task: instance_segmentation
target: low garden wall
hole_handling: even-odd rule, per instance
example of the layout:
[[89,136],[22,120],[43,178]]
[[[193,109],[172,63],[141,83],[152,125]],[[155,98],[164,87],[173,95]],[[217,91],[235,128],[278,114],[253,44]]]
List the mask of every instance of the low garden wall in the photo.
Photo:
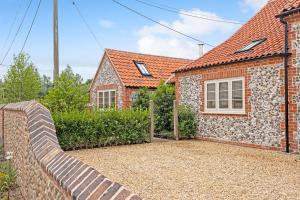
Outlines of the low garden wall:
[[61,148],[57,140],[55,128],[50,112],[42,105],[34,101],[12,104],[0,105],[0,134],[3,139],[5,153],[12,156],[12,162],[18,173],[17,183],[20,187],[21,193],[24,199],[46,200],[73,199],[98,199],[135,200],[140,198],[129,191],[119,184],[111,181],[91,167],[80,161],[66,154]]

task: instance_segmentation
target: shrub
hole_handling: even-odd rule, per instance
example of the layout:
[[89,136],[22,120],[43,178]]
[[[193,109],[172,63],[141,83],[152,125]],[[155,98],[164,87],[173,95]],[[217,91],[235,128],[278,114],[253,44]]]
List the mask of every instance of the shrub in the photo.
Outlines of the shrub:
[[17,175],[16,174],[16,170],[12,167],[11,163],[6,161],[7,162],[4,162],[0,163],[0,194],[2,194],[12,188],[16,186],[16,179]]
[[168,131],[172,131],[173,129],[173,125],[172,127],[173,121],[173,101],[175,98],[175,90],[174,86],[169,84],[165,84],[164,82],[161,82],[154,94],[153,98],[155,106],[155,126],[156,130],[154,130],[158,133],[160,133],[165,130]]
[[179,109],[179,114],[178,118],[179,122],[179,128],[180,136],[183,138],[192,138],[196,136],[198,128],[198,122],[196,114],[190,107],[184,106],[180,106]]
[[136,99],[133,103],[132,107],[135,108],[144,109],[148,109],[149,107],[150,97],[150,93],[148,88],[145,87],[140,89],[139,90],[136,95]]
[[120,111],[114,110],[107,110],[105,111],[85,112],[73,111],[71,112],[57,113],[53,115],[54,120],[57,131],[57,135],[60,145],[64,150],[68,150],[77,148],[115,145],[132,144],[142,143],[146,141],[149,136],[149,112],[144,110],[124,110]]

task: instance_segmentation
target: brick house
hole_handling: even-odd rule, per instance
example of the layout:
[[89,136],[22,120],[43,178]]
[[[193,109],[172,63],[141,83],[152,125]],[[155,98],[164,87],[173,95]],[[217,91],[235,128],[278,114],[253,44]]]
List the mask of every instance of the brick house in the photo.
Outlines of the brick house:
[[142,87],[147,87],[154,90],[159,84],[161,80],[167,80],[176,69],[191,62],[191,60],[167,57],[134,53],[109,49],[106,48],[90,88],[90,105],[95,108],[103,108],[110,107],[125,108],[130,106],[135,97],[136,92]]
[[280,0],[269,0],[266,6],[260,10],[257,14],[226,41],[195,61],[185,66],[181,67],[175,71],[176,95],[179,104],[189,105],[197,111],[199,119],[199,139],[236,144],[253,147],[296,152],[300,152],[300,48],[300,1]]

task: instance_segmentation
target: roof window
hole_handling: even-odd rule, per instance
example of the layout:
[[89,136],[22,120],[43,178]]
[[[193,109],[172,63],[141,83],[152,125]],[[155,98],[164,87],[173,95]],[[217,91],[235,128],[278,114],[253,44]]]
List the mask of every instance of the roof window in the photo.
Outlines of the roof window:
[[142,75],[147,76],[151,76],[151,75],[146,66],[144,62],[138,61],[134,61],[135,64],[139,70]]
[[238,53],[239,53],[251,50],[252,49],[256,46],[260,44],[266,40],[265,37],[264,39],[260,39],[252,41],[251,43],[237,51],[235,52]]

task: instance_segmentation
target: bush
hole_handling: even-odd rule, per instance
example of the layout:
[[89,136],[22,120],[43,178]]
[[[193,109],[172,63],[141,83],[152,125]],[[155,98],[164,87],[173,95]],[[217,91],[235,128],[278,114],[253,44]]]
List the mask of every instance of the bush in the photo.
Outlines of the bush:
[[7,162],[4,162],[0,163],[0,194],[2,194],[5,192],[6,192],[12,188],[14,188],[16,185],[16,179],[17,175],[16,174],[16,170],[12,167],[11,163]]
[[180,106],[179,109],[179,114],[178,118],[179,122],[179,128],[180,136],[183,138],[192,138],[196,136],[198,128],[198,122],[196,113],[189,107],[185,106]]
[[143,109],[147,109],[149,108],[150,96],[151,96],[148,88],[144,87],[146,88],[143,88],[139,89],[139,90],[136,95],[136,99],[133,103],[132,107],[135,108]]
[[80,148],[84,148],[102,146],[133,144],[142,143],[146,141],[149,136],[149,112],[141,110],[125,110],[121,111],[113,110],[107,110],[105,111],[86,112],[72,111],[74,112],[57,113],[53,115],[54,120],[57,131],[57,136],[61,147],[65,150]]
[[154,94],[153,98],[155,106],[155,126],[156,130],[154,130],[158,133],[160,133],[163,131],[172,131],[173,129],[173,101],[175,98],[175,90],[174,86],[169,84],[165,84],[164,82],[161,82]]

